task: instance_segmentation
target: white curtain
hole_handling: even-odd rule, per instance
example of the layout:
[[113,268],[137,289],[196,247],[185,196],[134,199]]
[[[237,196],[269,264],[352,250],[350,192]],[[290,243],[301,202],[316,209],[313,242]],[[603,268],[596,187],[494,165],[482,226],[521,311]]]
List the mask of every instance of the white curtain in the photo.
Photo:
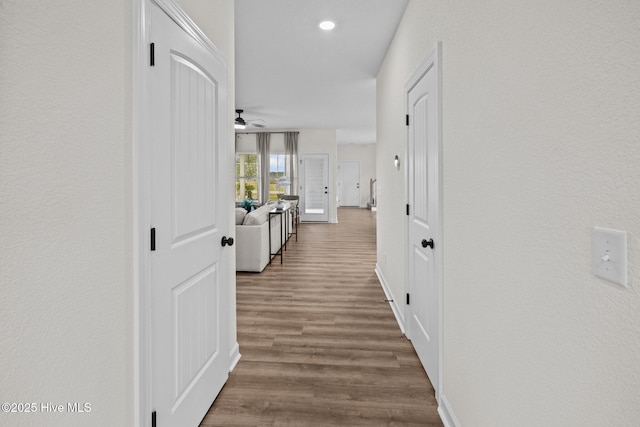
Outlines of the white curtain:
[[264,132],[256,133],[257,153],[259,154],[260,162],[260,200],[264,205],[269,199],[269,184],[270,146],[270,133]]
[[286,165],[285,166],[285,174],[290,178],[290,195],[298,195],[298,140],[299,132],[285,132],[284,135]]

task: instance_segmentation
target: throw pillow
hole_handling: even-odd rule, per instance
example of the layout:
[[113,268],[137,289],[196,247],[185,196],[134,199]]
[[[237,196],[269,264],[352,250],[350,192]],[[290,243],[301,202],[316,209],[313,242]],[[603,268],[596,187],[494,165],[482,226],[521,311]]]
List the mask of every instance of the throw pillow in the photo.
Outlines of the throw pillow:
[[243,225],[260,225],[266,222],[268,217],[269,211],[274,208],[269,205],[265,205],[251,212],[246,215],[244,220]]
[[244,219],[247,212],[244,208],[236,208],[235,211],[235,225],[239,225],[243,224]]

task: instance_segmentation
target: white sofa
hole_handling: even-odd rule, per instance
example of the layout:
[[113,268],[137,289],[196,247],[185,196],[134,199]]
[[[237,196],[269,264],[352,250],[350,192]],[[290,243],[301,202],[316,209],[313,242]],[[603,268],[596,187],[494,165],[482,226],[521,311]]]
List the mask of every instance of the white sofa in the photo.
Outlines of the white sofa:
[[[253,272],[261,272],[269,262],[270,257],[269,246],[269,212],[276,207],[272,204],[267,204],[249,213],[242,208],[236,208],[236,231],[235,235],[236,257],[236,271]],[[285,242],[287,237],[281,225],[281,220],[279,215],[272,215],[270,220],[271,222],[271,252],[275,253],[280,249],[281,243],[280,233],[282,233],[282,242]]]

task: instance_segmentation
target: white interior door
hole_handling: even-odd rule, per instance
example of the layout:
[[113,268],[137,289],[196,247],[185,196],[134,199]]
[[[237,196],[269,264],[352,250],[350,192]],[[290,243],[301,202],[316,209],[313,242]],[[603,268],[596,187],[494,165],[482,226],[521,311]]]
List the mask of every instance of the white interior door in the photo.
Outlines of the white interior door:
[[360,161],[340,161],[338,164],[338,180],[339,202],[340,206],[353,207],[353,206],[360,207]]
[[300,174],[301,198],[300,202],[301,208],[300,217],[301,221],[329,222],[329,185],[328,181],[329,169],[329,158],[328,154],[308,154],[300,156]]
[[229,301],[227,252],[220,243],[228,225],[226,195],[227,176],[226,151],[226,66],[224,60],[211,48],[206,48],[192,37],[158,7],[150,5],[150,39],[154,45],[154,65],[149,68],[152,99],[151,111],[153,127],[152,136],[151,189],[151,223],[155,230],[155,249],[151,253],[151,285],[152,409],[156,412],[157,426],[194,427],[198,425],[227,379],[229,368]]
[[441,309],[441,268],[442,242],[441,238],[440,139],[438,77],[435,59],[437,52],[417,71],[407,88],[408,131],[407,148],[408,231],[407,244],[408,263],[407,310],[408,318],[407,335],[411,340],[422,363],[438,395],[440,381]]

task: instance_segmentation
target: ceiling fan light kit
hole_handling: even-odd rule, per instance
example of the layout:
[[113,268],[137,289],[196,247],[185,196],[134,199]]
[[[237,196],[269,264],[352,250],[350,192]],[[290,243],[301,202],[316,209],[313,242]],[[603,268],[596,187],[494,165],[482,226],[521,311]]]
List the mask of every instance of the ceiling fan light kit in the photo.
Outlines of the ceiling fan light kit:
[[234,127],[236,129],[244,129],[246,128],[246,124],[245,120],[240,116],[243,112],[243,110],[241,109],[236,109],[236,112],[239,116],[235,118]]
[[241,109],[237,109],[235,110],[238,115],[235,119],[234,124],[234,129],[245,129],[249,126],[263,128],[266,126],[264,124],[254,123],[259,121],[264,123],[264,119],[257,119],[246,121],[240,115],[245,111]]

